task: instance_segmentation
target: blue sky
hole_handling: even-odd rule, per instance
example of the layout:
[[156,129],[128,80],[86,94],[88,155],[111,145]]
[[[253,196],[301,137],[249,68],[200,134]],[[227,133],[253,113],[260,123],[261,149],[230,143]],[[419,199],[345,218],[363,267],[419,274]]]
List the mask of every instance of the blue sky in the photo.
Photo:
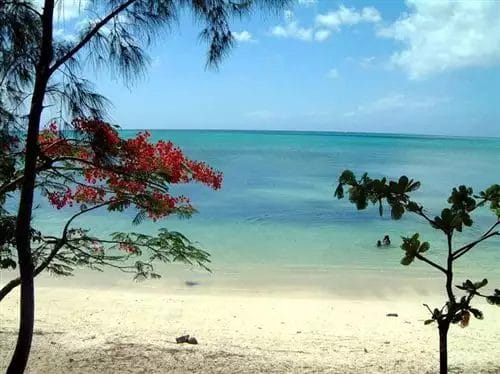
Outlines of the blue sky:
[[235,21],[232,28],[239,42],[217,70],[205,70],[205,46],[198,39],[199,28],[189,16],[184,17],[168,36],[158,41],[150,50],[152,62],[147,76],[128,88],[101,72],[96,78],[97,86],[114,104],[111,114],[113,120],[123,128],[308,130],[500,136],[500,1],[473,1],[465,2],[437,1],[328,1],[300,0],[287,10],[278,14],[265,16],[257,12],[250,18]]

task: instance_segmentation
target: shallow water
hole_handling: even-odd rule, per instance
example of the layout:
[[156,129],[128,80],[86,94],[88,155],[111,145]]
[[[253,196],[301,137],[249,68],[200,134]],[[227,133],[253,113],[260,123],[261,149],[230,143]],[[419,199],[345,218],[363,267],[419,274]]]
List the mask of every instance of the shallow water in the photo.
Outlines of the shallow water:
[[[333,193],[338,175],[345,169],[351,169],[359,174],[366,171],[372,175],[396,178],[403,174],[422,181],[422,187],[414,197],[435,215],[444,207],[451,188],[463,183],[470,184],[477,191],[499,181],[500,161],[500,139],[478,139],[356,134],[272,132],[188,131],[152,131],[153,140],[170,139],[183,148],[188,157],[205,161],[224,172],[224,184],[222,190],[215,192],[201,186],[185,186],[175,190],[191,197],[199,213],[189,220],[168,219],[157,223],[146,222],[136,227],[131,226],[132,213],[110,215],[104,211],[93,213],[78,221],[79,226],[92,229],[93,234],[106,234],[122,230],[153,232],[160,227],[179,230],[208,250],[212,255],[213,278],[230,274],[280,274],[281,279],[301,279],[333,270],[354,271],[360,270],[417,276],[436,274],[424,264],[412,264],[410,270],[398,264],[402,256],[399,236],[420,232],[423,238],[432,242],[429,255],[439,261],[443,252],[444,239],[438,233],[416,218],[406,217],[396,223],[387,217],[379,218],[376,206],[360,212],[345,200],[334,200]],[[500,262],[500,239],[485,244],[469,255],[458,271],[467,270],[466,274],[493,275]],[[35,212],[35,224],[47,231],[57,232],[68,212],[54,210],[42,200]],[[457,243],[483,231],[494,216],[484,209],[479,213],[473,228],[457,238]],[[376,249],[375,242],[387,233],[394,241],[390,248]],[[136,131],[124,131],[124,136],[133,136]]]

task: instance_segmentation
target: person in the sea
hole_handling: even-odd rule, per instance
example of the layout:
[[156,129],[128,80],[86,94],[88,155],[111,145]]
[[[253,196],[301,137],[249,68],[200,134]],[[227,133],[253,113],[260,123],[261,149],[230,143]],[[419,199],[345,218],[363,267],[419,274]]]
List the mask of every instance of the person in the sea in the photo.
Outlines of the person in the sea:
[[392,243],[391,242],[390,239],[388,235],[385,235],[384,239],[383,237],[383,245],[388,246]]
[[379,247],[383,246],[382,245],[382,244],[380,240],[377,240],[376,246]]

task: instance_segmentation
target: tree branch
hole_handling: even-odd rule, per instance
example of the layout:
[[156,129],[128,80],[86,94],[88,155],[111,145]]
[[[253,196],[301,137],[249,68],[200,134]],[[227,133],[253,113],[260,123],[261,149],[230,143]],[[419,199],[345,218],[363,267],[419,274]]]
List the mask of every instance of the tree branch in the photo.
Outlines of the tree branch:
[[420,216],[424,218],[427,222],[433,226],[434,226],[438,227],[441,231],[445,232],[441,226],[436,223],[437,222],[427,216],[423,211],[422,207],[421,209],[416,212],[415,213]]
[[420,260],[427,263],[437,269],[441,271],[445,274],[447,273],[446,269],[445,269],[439,265],[425,257],[420,254],[417,253],[415,257]]
[[455,260],[459,258],[465,254],[473,248],[478,244],[485,240],[486,240],[494,236],[500,235],[500,231],[494,231],[484,235],[480,238],[479,239],[468,244],[462,247],[453,253],[453,260]]
[[62,240],[66,241],[67,232],[72,221],[81,215],[94,210],[110,204],[111,203],[110,201],[106,201],[106,202],[101,203],[86,209],[82,210],[74,215],[69,219],[64,227],[62,236]]
[[[52,261],[57,254],[60,249],[67,243],[66,240],[68,230],[70,225],[74,219],[83,214],[88,212],[99,208],[109,204],[111,202],[106,202],[78,212],[69,219],[64,227],[62,235],[60,239],[58,239],[48,256],[44,260],[34,271],[33,277],[35,277],[45,270]],[[4,297],[8,295],[13,289],[21,284],[21,278],[19,277],[12,280],[0,289],[0,303]]]
[[65,63],[71,58],[90,41],[90,39],[98,33],[100,29],[104,26],[114,17],[124,10],[133,3],[138,0],[127,0],[127,1],[118,6],[105,17],[100,21],[83,37],[81,41],[66,54],[58,60],[50,67],[49,71],[49,75],[52,75],[59,67]]

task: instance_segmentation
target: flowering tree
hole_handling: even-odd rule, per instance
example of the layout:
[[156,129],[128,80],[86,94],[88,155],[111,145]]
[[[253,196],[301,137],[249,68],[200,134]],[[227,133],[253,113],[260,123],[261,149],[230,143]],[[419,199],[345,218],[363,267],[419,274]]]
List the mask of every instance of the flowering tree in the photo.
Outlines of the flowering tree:
[[[475,296],[485,298],[489,304],[500,306],[500,290],[496,288],[493,294],[487,295],[480,289],[487,285],[487,279],[477,282],[466,280],[463,284],[455,286],[466,293],[458,300],[453,288],[454,276],[454,263],[482,242],[500,236],[500,184],[495,184],[475,196],[472,188],[463,185],[453,189],[447,201],[449,205],[441,211],[440,215],[432,218],[421,204],[411,200],[410,194],[420,188],[420,183],[402,175],[397,181],[389,181],[385,178],[379,179],[372,179],[365,173],[358,181],[352,171],[346,169],[339,178],[339,184],[334,195],[341,200],[344,196],[344,188],[348,189],[348,196],[351,203],[355,204],[358,210],[366,209],[370,203],[378,205],[380,215],[383,216],[383,204],[387,203],[390,207],[391,219],[398,220],[407,212],[414,214],[428,223],[432,228],[440,231],[446,238],[447,244],[445,260],[445,265],[441,265],[427,257],[427,253],[430,249],[430,243],[420,240],[420,235],[416,233],[410,237],[403,237],[401,248],[405,253],[401,261],[402,265],[408,266],[416,260],[422,261],[434,268],[445,276],[445,287],[448,299],[443,307],[432,309],[425,305],[431,314],[431,318],[425,321],[425,324],[437,323],[440,340],[440,374],[448,373],[447,337],[450,324],[459,324],[463,327],[467,327],[471,315],[478,319],[483,319],[483,313],[471,305],[472,300]],[[478,238],[458,248],[453,243],[454,236],[473,224],[472,214],[479,208],[488,205],[494,216],[493,224]]]
[[[136,212],[134,223],[139,223],[145,218],[157,220],[173,215],[188,217],[195,211],[187,197],[174,195],[169,190],[170,185],[199,182],[217,191],[221,186],[223,175],[202,162],[190,160],[171,142],[160,141],[156,143],[149,142],[150,133],[144,131],[131,139],[122,139],[111,125],[100,120],[79,118],[73,121],[72,131],[60,132],[55,122],[39,134],[39,152],[36,187],[54,208],[78,207],[77,211],[68,219],[59,236],[45,235],[34,228],[31,229],[32,254],[36,276],[46,269],[58,275],[70,275],[75,266],[85,266],[99,270],[106,266],[134,273],[136,279],[159,276],[154,270],[154,261],[172,262],[176,261],[199,265],[204,268],[209,261],[209,254],[194,245],[180,233],[162,229],[154,236],[137,233],[116,233],[107,239],[91,236],[89,230],[73,227],[74,219],[97,209],[106,209],[111,212],[121,212],[128,208],[134,208]],[[18,149],[18,138],[4,134],[2,148],[4,164],[0,169],[3,175],[0,194],[4,200],[8,193],[18,191],[23,182],[22,171],[16,168],[23,163],[24,151]],[[3,209],[0,222],[0,268],[15,268],[17,264],[15,253],[15,217]],[[19,277],[6,284],[0,291],[0,300],[21,282]]]
[[25,154],[22,175],[23,182],[19,192],[19,205],[15,222],[14,235],[21,282],[19,330],[17,342],[7,373],[19,373],[24,371],[29,356],[33,334],[35,302],[34,297],[34,272],[31,225],[35,184],[40,156],[38,143],[42,114],[48,105],[55,105],[59,110],[58,120],[65,121],[70,118],[91,116],[101,118],[105,114],[108,101],[94,90],[91,82],[83,77],[85,71],[106,68],[114,75],[122,78],[128,83],[145,72],[149,59],[145,49],[178,21],[178,16],[188,10],[201,26],[200,38],[208,44],[207,57],[207,66],[216,66],[235,43],[229,25],[233,17],[242,17],[259,8],[265,11],[281,9],[291,0],[93,0],[78,2],[83,26],[75,31],[77,35],[71,40],[61,40],[55,31],[57,24],[57,10],[62,11],[71,2],[63,0],[0,0],[0,130],[2,134],[16,128],[25,132]]

